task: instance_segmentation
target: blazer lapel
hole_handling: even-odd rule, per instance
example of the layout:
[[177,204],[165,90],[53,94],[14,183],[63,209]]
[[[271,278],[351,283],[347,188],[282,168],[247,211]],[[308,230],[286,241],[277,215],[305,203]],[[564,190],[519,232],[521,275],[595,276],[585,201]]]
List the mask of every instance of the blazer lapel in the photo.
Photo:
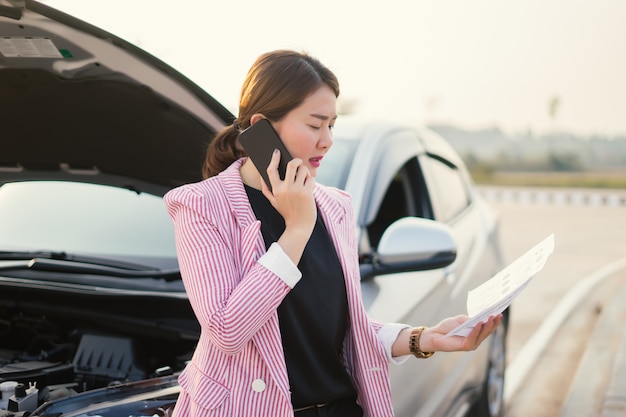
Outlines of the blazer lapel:
[[316,186],[314,193],[315,199],[320,213],[334,245],[340,261],[346,280],[347,289],[349,292],[354,290],[351,285],[354,272],[354,262],[356,262],[352,255],[350,248],[350,244],[355,238],[355,226],[346,220],[351,217],[347,215],[348,206],[340,204],[337,198],[332,196],[329,191],[322,187]]

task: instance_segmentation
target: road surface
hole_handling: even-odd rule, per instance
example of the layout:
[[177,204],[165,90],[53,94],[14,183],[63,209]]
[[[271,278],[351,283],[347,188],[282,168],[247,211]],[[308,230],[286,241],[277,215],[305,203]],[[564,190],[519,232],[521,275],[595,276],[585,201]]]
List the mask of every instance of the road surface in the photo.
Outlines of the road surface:
[[[507,262],[511,262],[550,234],[555,233],[555,249],[544,268],[512,304],[510,331],[508,341],[508,364],[513,363],[520,352],[571,289],[607,266],[626,259],[626,204],[614,204],[626,200],[626,190],[598,198],[586,199],[573,196],[576,190],[555,190],[559,197],[542,195],[538,198],[530,198],[531,193],[517,191],[516,198],[507,193],[496,195],[483,191],[500,215],[501,227],[501,237]],[[546,351],[541,353],[537,360],[537,367],[511,396],[506,417],[514,417],[526,415],[541,416],[557,416],[577,367],[577,363],[584,352],[584,341],[593,329],[595,318],[604,301],[626,281],[625,273],[605,285],[590,290],[584,305],[574,310],[563,329],[557,333]]]

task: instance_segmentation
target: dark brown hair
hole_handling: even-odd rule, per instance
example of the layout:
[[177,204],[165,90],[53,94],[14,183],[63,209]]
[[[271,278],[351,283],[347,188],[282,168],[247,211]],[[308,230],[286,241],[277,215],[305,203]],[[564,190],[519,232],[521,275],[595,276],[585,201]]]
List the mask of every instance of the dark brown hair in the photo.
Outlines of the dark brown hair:
[[238,144],[237,139],[240,131],[250,126],[250,117],[259,112],[271,121],[279,121],[292,110],[297,107],[311,94],[324,84],[328,85],[334,92],[339,97],[339,85],[336,76],[318,60],[303,52],[298,52],[287,50],[277,50],[260,55],[250,69],[243,84],[241,92],[238,117],[233,125],[229,125],[217,134],[208,147],[203,170],[203,177],[207,178],[215,175],[222,171],[238,158],[247,155]]

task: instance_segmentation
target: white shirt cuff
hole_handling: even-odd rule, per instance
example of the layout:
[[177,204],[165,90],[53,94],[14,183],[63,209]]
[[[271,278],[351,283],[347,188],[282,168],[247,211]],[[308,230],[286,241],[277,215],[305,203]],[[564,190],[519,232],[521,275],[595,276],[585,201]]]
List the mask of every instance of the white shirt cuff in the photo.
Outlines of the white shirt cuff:
[[285,253],[277,242],[274,242],[270,247],[265,254],[260,257],[257,261],[275,274],[291,288],[295,286],[300,279],[302,275],[300,271],[297,267]]
[[382,343],[385,349],[387,355],[387,359],[392,363],[399,365],[405,362],[411,355],[405,355],[397,357],[392,357],[392,347],[398,336],[401,331],[406,328],[412,327],[406,324],[398,323],[387,323],[378,331],[378,338]]

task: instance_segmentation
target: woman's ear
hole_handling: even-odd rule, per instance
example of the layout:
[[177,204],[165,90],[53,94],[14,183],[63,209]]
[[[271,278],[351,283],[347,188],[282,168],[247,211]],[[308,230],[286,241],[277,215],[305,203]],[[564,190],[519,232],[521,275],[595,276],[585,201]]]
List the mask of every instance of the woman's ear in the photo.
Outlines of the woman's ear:
[[266,118],[263,114],[259,113],[256,113],[252,115],[250,119],[250,125],[253,125],[258,121]]

